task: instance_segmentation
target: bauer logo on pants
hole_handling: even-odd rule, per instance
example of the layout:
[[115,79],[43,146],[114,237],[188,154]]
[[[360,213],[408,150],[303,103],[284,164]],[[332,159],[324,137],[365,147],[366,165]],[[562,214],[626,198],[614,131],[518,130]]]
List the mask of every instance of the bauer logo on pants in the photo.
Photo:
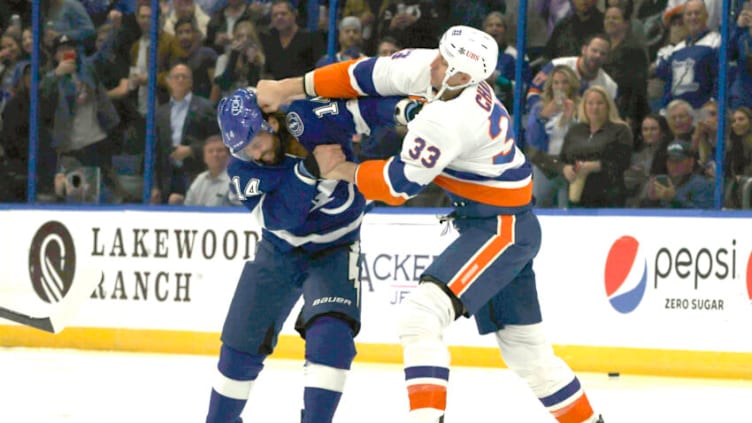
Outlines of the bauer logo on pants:
[[62,223],[55,221],[49,221],[40,227],[33,237],[29,251],[29,274],[32,285],[39,298],[48,303],[56,303],[61,301],[69,291],[73,283],[76,264],[76,255],[73,240],[68,230]]

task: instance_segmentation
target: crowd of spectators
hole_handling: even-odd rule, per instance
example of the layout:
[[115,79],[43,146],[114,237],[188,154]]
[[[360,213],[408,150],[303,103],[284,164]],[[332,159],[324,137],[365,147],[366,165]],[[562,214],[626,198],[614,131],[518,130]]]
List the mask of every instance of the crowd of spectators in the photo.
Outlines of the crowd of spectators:
[[[84,197],[98,203],[138,203],[142,201],[149,72],[156,69],[155,142],[151,204],[234,205],[225,187],[227,154],[217,142],[215,107],[220,99],[237,88],[254,85],[261,79],[283,79],[326,64],[368,56],[389,56],[405,48],[434,48],[443,29],[456,24],[472,25],[492,35],[500,45],[497,69],[488,81],[501,101],[512,111],[516,62],[522,61],[525,101],[523,127],[517,128],[518,142],[533,162],[537,207],[633,207],[712,208],[715,170],[722,167],[725,179],[724,208],[749,207],[752,183],[752,0],[733,1],[729,38],[728,113],[721,118],[717,101],[721,0],[529,0],[525,53],[515,49],[520,4],[513,0],[345,0],[338,2],[335,55],[327,55],[328,1],[319,0],[318,22],[308,22],[308,0],[159,0],[159,11],[152,10],[150,0],[42,0],[36,189],[39,202],[77,201]],[[0,176],[6,181],[0,189],[0,202],[26,201],[29,135],[31,28],[31,1],[0,0]],[[353,139],[361,158],[388,157],[400,148],[404,128],[381,128]],[[407,204],[416,206],[447,206],[448,198],[434,186]],[[160,15],[157,38],[157,64],[149,64],[150,22],[155,13]],[[727,136],[719,144],[716,133],[719,118],[728,122]],[[716,163],[717,145],[725,146],[724,163]],[[93,192],[77,196],[83,186]]]

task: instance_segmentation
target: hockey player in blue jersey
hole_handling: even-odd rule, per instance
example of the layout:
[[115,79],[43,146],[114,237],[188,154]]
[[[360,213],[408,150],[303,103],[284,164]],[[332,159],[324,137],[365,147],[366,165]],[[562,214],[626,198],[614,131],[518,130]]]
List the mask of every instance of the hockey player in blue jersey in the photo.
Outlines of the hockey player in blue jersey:
[[244,205],[256,215],[262,227],[262,237],[258,244],[254,260],[245,263],[223,327],[217,378],[212,390],[207,422],[243,422],[240,417],[250,392],[266,358],[274,349],[283,323],[302,294],[305,301],[296,323],[296,329],[306,341],[303,423],[330,423],[340,399],[347,373],[356,354],[354,339],[360,327],[359,237],[366,201],[352,184],[333,180],[322,180],[318,176],[329,169],[319,169],[315,157],[305,154],[319,144],[339,143],[347,160],[355,160],[350,140],[355,133],[368,133],[370,127],[385,125],[393,126],[395,107],[407,101],[399,98],[369,99],[344,101],[310,100],[293,102],[285,114],[265,117],[257,105],[253,91],[240,89],[219,102],[218,119],[223,140],[233,156],[228,168],[232,191]]

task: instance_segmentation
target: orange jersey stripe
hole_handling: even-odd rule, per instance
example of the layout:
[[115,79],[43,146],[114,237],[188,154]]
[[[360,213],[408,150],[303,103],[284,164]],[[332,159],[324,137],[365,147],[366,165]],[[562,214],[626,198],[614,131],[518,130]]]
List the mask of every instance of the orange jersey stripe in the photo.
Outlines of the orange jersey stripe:
[[514,241],[513,230],[515,219],[513,215],[503,215],[499,217],[500,221],[497,236],[489,240],[479,251],[471,261],[467,263],[453,279],[449,282],[448,287],[458,298],[466,289],[488,265],[492,262]]
[[368,160],[361,163],[358,167],[356,173],[356,184],[360,192],[369,200],[378,200],[390,205],[397,206],[406,202],[405,198],[393,196],[387,183],[383,175],[388,162],[385,160]]
[[415,385],[407,386],[410,405],[410,409],[413,410],[425,408],[431,408],[441,410],[446,410],[446,400],[447,392],[445,387],[439,385],[425,384],[419,384]]
[[532,199],[532,179],[527,185],[517,188],[502,188],[492,187],[475,183],[454,179],[443,175],[439,175],[433,180],[437,185],[457,195],[485,204],[503,207],[520,207],[529,204]]
[[356,98],[360,95],[351,85],[349,71],[350,66],[355,64],[358,60],[349,60],[328,65],[315,70],[313,75],[316,94],[319,96],[331,98]]
[[561,409],[555,411],[551,413],[560,423],[583,423],[593,417],[594,413],[587,397],[584,392],[575,402]]

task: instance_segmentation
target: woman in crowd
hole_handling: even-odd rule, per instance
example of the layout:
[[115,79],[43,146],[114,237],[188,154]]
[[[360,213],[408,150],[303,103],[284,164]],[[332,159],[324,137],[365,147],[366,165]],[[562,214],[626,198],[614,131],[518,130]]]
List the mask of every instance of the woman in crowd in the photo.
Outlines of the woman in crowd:
[[265,61],[265,57],[254,25],[249,20],[243,20],[236,23],[233,30],[233,39],[230,51],[218,57],[215,69],[215,76],[210,98],[215,104],[221,98],[228,95],[237,89],[256,85],[261,76],[261,72]]
[[619,88],[617,104],[621,116],[625,118],[629,124],[631,129],[636,130],[643,117],[647,114],[649,108],[647,100],[648,60],[647,50],[644,41],[644,36],[641,41],[631,30],[630,18],[632,11],[631,2],[622,2],[625,4],[609,5],[606,10],[604,17],[604,29],[611,44],[608,56],[603,68],[614,80]]
[[567,206],[567,181],[560,171],[559,155],[566,135],[569,129],[575,123],[575,115],[579,99],[580,82],[573,70],[568,66],[560,65],[553,68],[550,76],[543,86],[542,101],[534,105],[529,114],[526,130],[526,138],[528,146],[527,152],[533,164],[534,192],[537,207],[546,208],[557,206],[562,208]]
[[692,149],[698,153],[698,164],[705,175],[711,178],[715,178],[715,171],[716,167],[715,154],[717,136],[718,106],[716,100],[711,100],[706,103],[697,111],[696,124],[691,140]]
[[620,119],[614,101],[605,89],[595,84],[585,91],[578,109],[579,122],[573,125],[566,134],[561,154],[563,176],[569,181],[569,200],[571,206],[593,208],[623,207],[625,203],[624,171],[628,168],[633,144],[631,131],[625,122]]
[[733,208],[740,208],[744,206],[743,201],[742,203],[744,182],[750,177],[752,177],[752,109],[745,106],[741,106],[734,111],[732,115],[731,133],[729,137],[730,145],[730,149],[727,155],[727,175],[726,186],[727,186],[725,203],[726,207]]
[[639,207],[639,202],[649,177],[667,173],[666,162],[667,155],[666,148],[672,140],[670,130],[666,119],[658,114],[651,114],[642,119],[640,130],[640,134],[636,141],[636,150],[632,155],[630,168],[625,173],[625,184],[628,194],[627,207]]

